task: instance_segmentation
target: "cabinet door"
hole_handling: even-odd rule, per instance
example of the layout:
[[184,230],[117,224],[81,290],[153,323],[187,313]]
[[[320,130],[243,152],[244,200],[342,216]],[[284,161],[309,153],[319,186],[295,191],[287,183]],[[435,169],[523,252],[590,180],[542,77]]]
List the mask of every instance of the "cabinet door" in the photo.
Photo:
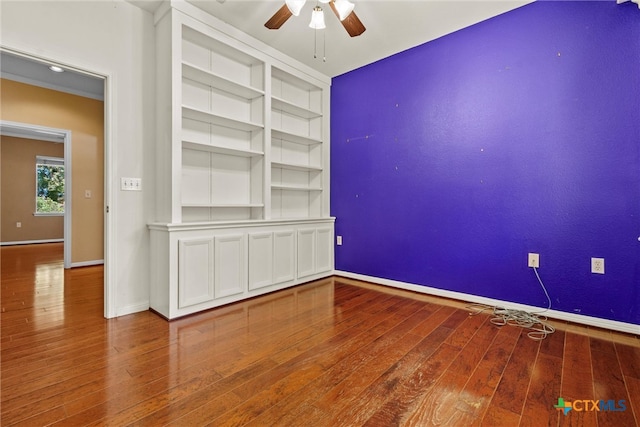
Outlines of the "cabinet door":
[[272,250],[273,246],[273,233],[266,232],[260,233],[249,233],[249,290],[252,290],[271,285],[273,274],[273,260],[274,254]]
[[212,239],[180,239],[178,245],[178,254],[179,262],[178,269],[179,273],[178,286],[178,307],[182,308],[209,301],[214,300],[214,267],[213,263],[214,251],[214,244]]
[[325,272],[333,269],[332,253],[333,247],[333,234],[331,228],[323,228],[321,229],[317,229],[316,236],[317,241],[316,244],[316,264],[315,273]]
[[274,257],[273,278],[273,283],[279,283],[294,280],[295,276],[295,236],[293,230],[282,230],[274,233],[274,240],[273,253]]
[[304,229],[302,230],[298,230],[297,243],[297,277],[299,278],[311,275],[315,273],[315,261],[316,255],[315,251],[316,247],[315,241],[316,241],[316,229]]
[[245,292],[245,286],[246,278],[245,237],[242,233],[238,235],[215,236],[215,261],[214,265],[215,277],[215,298],[220,298]]

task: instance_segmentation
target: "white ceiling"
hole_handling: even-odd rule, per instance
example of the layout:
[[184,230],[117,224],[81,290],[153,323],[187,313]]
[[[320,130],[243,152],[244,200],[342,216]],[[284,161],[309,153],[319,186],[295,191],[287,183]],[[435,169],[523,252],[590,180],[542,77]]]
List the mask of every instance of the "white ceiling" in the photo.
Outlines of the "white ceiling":
[[[500,0],[496,1],[474,0],[452,0],[444,1],[422,0],[354,0],[356,13],[367,29],[361,36],[350,38],[339,21],[327,5],[324,6],[327,29],[317,31],[318,58],[314,59],[314,30],[308,27],[311,11],[316,4],[316,0],[308,0],[299,17],[292,16],[279,30],[268,30],[263,24],[284,4],[284,0],[185,0],[192,4],[288,55],[331,77],[336,76],[474,24],[532,2],[532,0]],[[161,2],[156,0],[131,1],[149,10],[153,10]],[[326,62],[323,62],[323,45],[326,45]]]
[[[473,0],[450,0],[444,1],[422,0],[354,0],[356,13],[367,29],[361,36],[350,38],[328,6],[324,5],[327,29],[315,31],[308,27],[312,8],[316,5],[316,0],[309,0],[298,17],[293,16],[278,30],[268,30],[263,24],[284,4],[284,0],[185,0],[252,36],[330,77],[334,77],[410,48],[435,39],[529,3],[534,0],[501,0],[495,1]],[[50,72],[44,64],[2,52],[0,60],[2,77],[8,78],[98,99],[102,99],[103,81],[99,79],[69,70],[61,75]],[[156,10],[164,0],[126,0],[152,13]],[[314,58],[314,39],[317,34],[317,58]],[[321,59],[326,55],[326,62]]]

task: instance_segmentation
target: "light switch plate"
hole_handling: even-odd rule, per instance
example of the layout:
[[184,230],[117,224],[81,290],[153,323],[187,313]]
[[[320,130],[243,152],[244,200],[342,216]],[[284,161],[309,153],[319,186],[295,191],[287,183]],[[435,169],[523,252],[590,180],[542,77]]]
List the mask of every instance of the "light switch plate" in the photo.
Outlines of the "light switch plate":
[[141,191],[141,178],[134,178],[122,177],[121,180],[121,190],[124,191]]

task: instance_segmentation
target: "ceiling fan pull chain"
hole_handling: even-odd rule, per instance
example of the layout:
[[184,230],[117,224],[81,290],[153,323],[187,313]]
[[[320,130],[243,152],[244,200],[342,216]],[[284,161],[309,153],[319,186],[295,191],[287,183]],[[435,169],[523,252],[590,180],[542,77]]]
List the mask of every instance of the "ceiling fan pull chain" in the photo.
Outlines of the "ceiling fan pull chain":
[[326,62],[326,32],[323,32],[323,62]]
[[317,57],[317,29],[314,29],[314,59],[318,58]]

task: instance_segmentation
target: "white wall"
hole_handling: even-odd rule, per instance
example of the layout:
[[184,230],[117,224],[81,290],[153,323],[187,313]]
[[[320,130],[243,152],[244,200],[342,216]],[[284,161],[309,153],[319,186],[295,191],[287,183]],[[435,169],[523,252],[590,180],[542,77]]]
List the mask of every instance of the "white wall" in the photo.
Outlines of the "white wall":
[[[110,208],[109,255],[107,269],[111,304],[107,317],[113,317],[147,309],[149,300],[149,238],[146,224],[154,220],[153,210],[155,189],[153,184],[155,159],[153,151],[155,99],[154,31],[152,14],[121,0],[87,1],[11,1],[1,0],[0,5],[0,44],[5,47],[108,76],[109,87],[106,93],[108,115],[106,144],[112,153],[111,175],[104,178],[110,182],[111,191],[106,197]],[[119,190],[120,177],[142,177],[143,192],[124,192]]]

